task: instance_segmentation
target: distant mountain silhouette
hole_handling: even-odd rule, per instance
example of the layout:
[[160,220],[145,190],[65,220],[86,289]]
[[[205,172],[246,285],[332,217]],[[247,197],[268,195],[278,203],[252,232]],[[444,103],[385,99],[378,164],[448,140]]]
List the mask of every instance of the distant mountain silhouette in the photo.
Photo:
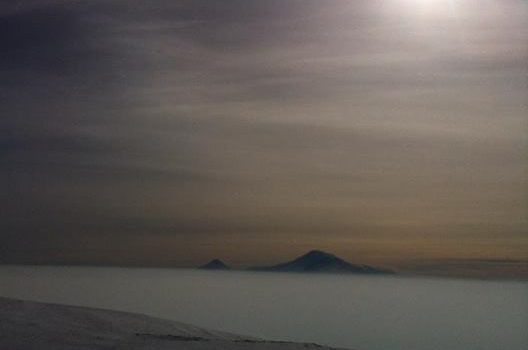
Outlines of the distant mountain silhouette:
[[231,268],[219,259],[214,259],[212,260],[206,264],[200,267],[200,269],[217,270],[228,270]]
[[349,273],[374,274],[393,273],[392,271],[365,265],[357,265],[349,263],[342,259],[332,254],[317,250],[313,250],[291,261],[273,266],[252,268],[252,270],[257,271],[291,272],[326,272]]

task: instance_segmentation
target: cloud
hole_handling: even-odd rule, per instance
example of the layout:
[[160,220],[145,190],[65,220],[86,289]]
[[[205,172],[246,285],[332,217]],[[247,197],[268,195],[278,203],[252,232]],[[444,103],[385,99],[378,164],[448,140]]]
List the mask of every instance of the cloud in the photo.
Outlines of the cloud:
[[71,235],[71,243],[80,245],[86,237],[114,236],[119,238],[172,234],[205,243],[218,235],[237,234],[241,241],[252,235],[283,234],[285,242],[318,232],[334,241],[368,232],[391,234],[403,240],[419,231],[426,237],[441,237],[438,226],[464,236],[463,227],[503,227],[505,238],[527,229],[526,204],[525,114],[526,8],[492,2],[482,5],[466,0],[457,19],[443,16],[412,20],[404,13],[367,2],[322,4],[318,1],[227,1],[138,2],[114,1],[32,3],[18,8],[0,8],[0,38],[5,54],[0,57],[0,92],[6,112],[0,122],[0,178],[9,185],[3,199],[12,203],[2,216],[2,239],[16,247],[17,260],[31,257],[22,246],[37,236],[42,247],[54,248],[55,237]]

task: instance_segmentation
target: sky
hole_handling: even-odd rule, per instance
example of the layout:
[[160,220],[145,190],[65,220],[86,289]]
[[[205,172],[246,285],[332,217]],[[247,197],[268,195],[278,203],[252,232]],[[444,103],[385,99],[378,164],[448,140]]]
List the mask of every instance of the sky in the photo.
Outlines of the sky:
[[493,261],[528,260],[528,64],[528,2],[519,0],[387,0],[327,1],[305,0],[145,1],[133,0],[5,1],[0,6],[0,178],[2,183],[0,221],[0,261],[7,263],[48,263],[193,266],[216,257],[238,266],[277,262],[315,248],[331,251],[354,262],[394,265],[444,261]]

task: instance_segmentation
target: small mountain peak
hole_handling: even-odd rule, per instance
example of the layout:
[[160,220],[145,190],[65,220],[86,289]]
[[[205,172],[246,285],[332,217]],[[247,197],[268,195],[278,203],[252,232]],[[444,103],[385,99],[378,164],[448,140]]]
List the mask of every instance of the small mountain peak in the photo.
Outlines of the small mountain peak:
[[227,270],[231,268],[219,259],[214,259],[212,260],[206,264],[201,266],[200,268],[202,269],[215,270]]

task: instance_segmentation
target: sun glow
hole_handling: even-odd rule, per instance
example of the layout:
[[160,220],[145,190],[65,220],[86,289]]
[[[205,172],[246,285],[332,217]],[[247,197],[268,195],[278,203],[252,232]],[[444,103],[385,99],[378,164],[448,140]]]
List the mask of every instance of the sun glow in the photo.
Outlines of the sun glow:
[[404,11],[410,15],[419,17],[428,18],[440,18],[451,17],[456,16],[457,0],[394,0],[399,4],[396,6],[403,8]]

